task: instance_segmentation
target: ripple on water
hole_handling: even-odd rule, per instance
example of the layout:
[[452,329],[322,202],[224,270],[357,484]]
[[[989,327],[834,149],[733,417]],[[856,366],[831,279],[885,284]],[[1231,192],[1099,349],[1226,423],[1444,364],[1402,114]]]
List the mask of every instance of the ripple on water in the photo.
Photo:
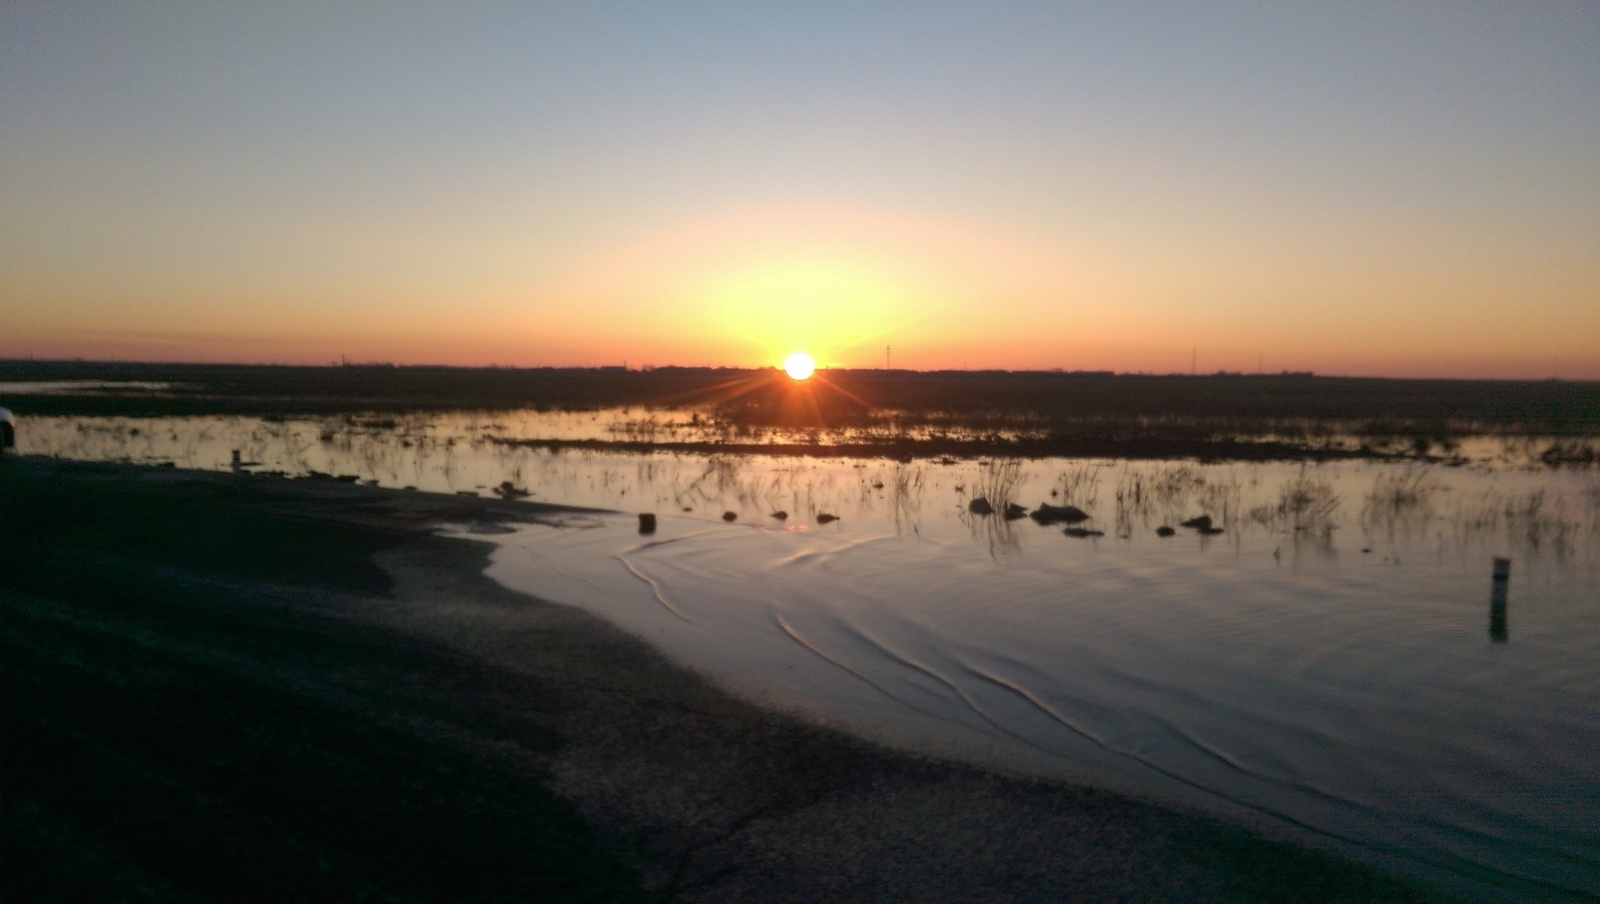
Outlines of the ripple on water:
[[[19,441],[28,453],[227,469],[234,449],[261,468],[303,474],[312,470],[443,492],[486,492],[507,482],[543,501],[662,514],[656,535],[642,542],[631,517],[584,518],[498,537],[490,575],[514,588],[595,611],[738,691],[899,742],[1044,773],[1114,779],[1283,820],[1484,880],[1482,893],[1511,882],[1506,899],[1558,897],[1546,883],[1600,895],[1600,780],[1592,762],[1600,737],[1600,472],[1514,469],[1503,448],[1472,455],[1497,470],[1353,462],[1324,464],[1068,461],[907,463],[532,449],[490,439],[654,428],[619,410],[611,419],[551,412],[489,425],[479,413],[433,418],[262,421],[250,418],[31,418]],[[1105,537],[1067,538],[1056,528],[970,515],[967,503],[979,480],[1003,471],[1018,502],[1080,505]],[[1507,641],[1490,640],[1489,558],[1513,557]],[[1156,527],[1212,514],[1225,533],[1157,538]]]
[[940,750],[945,742],[974,742],[1023,768],[1112,769],[1134,781],[1198,789],[1217,800],[1367,848],[1464,874],[1506,875],[1579,887],[1600,873],[1600,787],[1590,757],[1600,746],[1600,674],[1588,656],[1599,640],[1588,572],[1532,580],[1519,589],[1517,643],[1493,644],[1486,635],[1487,582],[1449,562],[1394,564],[1312,558],[1290,567],[1248,544],[1223,557],[1195,547],[1061,545],[1046,555],[992,558],[961,525],[911,536],[869,530],[799,533],[664,518],[666,541],[639,544],[618,519],[608,548],[537,526],[500,542],[550,552],[566,570],[588,574],[589,590],[566,597],[547,588],[541,561],[497,559],[491,575],[512,586],[594,609],[737,689],[767,699],[787,699],[847,724],[878,723]]

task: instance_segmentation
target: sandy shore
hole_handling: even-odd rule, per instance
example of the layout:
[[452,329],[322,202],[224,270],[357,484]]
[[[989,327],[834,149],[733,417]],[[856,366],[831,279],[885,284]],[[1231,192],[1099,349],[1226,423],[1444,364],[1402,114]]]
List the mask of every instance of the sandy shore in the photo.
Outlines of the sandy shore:
[[482,525],[550,516],[550,506],[374,489],[346,484],[11,458],[0,463],[0,603],[4,608],[4,893],[6,900],[391,900],[925,901],[1406,901],[1438,898],[1363,866],[1190,814],[1098,790],[1032,781],[897,753],[730,698],[637,640],[584,613],[507,591],[481,575],[489,546],[430,533],[439,521]]

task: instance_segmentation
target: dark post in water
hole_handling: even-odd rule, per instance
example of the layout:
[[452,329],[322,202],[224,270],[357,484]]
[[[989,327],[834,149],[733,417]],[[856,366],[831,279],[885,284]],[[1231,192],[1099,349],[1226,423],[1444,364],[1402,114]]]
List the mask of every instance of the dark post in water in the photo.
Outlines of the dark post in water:
[[1508,641],[1507,607],[1509,576],[1511,561],[1507,558],[1496,557],[1493,561],[1493,574],[1490,613],[1489,635],[1492,641],[1502,643]]

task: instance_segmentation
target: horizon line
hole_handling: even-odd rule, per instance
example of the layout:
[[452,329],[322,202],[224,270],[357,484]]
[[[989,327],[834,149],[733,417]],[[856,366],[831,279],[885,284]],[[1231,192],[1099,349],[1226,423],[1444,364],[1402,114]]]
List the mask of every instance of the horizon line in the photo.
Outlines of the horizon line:
[[[0,366],[21,365],[53,365],[157,367],[343,369],[399,369],[537,371],[579,371],[641,373],[660,371],[782,371],[782,365],[696,365],[660,364],[545,365],[406,363],[378,361],[314,363],[269,361],[138,360],[71,358],[0,357]],[[1175,378],[1198,379],[1224,377],[1247,378],[1307,378],[1341,380],[1378,380],[1424,382],[1538,383],[1600,383],[1600,378],[1540,377],[1391,376],[1364,374],[1336,374],[1294,370],[1266,371],[1162,372],[1051,368],[904,368],[817,366],[818,372],[909,374],[1026,374],[1107,378]]]

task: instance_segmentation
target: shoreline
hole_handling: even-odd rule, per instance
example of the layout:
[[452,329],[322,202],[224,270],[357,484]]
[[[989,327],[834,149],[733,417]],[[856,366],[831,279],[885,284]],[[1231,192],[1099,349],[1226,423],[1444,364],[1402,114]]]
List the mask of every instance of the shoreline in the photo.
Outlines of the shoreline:
[[[890,750],[732,697],[637,639],[589,614],[506,590],[483,575],[489,544],[434,535],[433,524],[540,520],[573,508],[214,472],[13,458],[0,461],[0,482],[11,500],[55,501],[53,513],[7,513],[8,526],[32,527],[6,561],[7,738],[18,738],[17,712],[48,701],[29,700],[25,659],[66,669],[60,633],[99,605],[64,581],[22,563],[25,556],[117,563],[136,572],[150,620],[118,636],[179,651],[187,669],[248,675],[275,700],[335,700],[337,726],[376,724],[501,776],[523,791],[548,793],[582,819],[593,839],[596,877],[631,876],[632,890],[659,900],[1063,900],[1127,898],[1146,900],[1427,900],[1447,898],[1323,851],[1287,844],[1238,825],[1095,788],[1025,779]],[[384,637],[378,647],[307,666],[292,653],[264,655],[253,631],[221,631],[176,618],[166,599],[202,587],[214,606],[263,614],[277,631],[308,622],[333,641]],[[597,898],[572,890],[551,900],[627,900],[632,893],[614,888]],[[19,772],[12,757],[6,785],[51,777]],[[7,887],[16,887],[21,860],[8,851]],[[378,662],[398,650],[424,661]],[[8,792],[7,836],[18,808]],[[209,607],[179,611],[204,621]],[[78,736],[97,737],[93,724],[78,726]],[[134,868],[167,876],[133,857]]]

